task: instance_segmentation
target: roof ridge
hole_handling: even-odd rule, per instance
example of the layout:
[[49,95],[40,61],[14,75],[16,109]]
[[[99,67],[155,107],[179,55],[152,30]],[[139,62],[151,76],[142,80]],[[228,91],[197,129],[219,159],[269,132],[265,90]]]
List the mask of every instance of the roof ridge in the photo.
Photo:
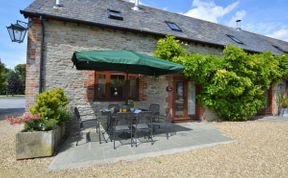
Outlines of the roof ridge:
[[[223,24],[218,23],[205,20],[189,16],[184,14],[185,13],[172,12],[167,10],[163,10],[163,9],[151,6],[144,4],[139,4],[139,6],[143,6],[147,8],[149,8],[155,10],[161,11],[166,13],[170,13],[181,16],[183,17],[192,19],[200,21],[207,23],[213,24],[214,25],[221,26],[230,30],[234,30],[237,31],[237,29]],[[270,37],[265,35],[250,31],[241,29],[242,32],[251,33],[254,35],[260,36],[265,38],[269,38],[273,40],[277,40],[281,42],[288,42],[288,41],[286,41]],[[125,0],[116,0],[119,1],[126,3],[134,4],[135,3]]]
[[[245,30],[236,31],[236,28],[231,27],[221,24],[200,19],[186,15],[180,12],[172,12],[144,4],[140,4],[139,7],[143,13],[137,13],[131,9],[134,3],[123,0],[73,0],[65,1],[63,10],[59,10],[55,11],[53,7],[53,1],[46,2],[46,0],[36,0],[21,12],[26,16],[38,16],[43,15],[47,18],[64,21],[68,21],[80,23],[87,23],[108,28],[113,28],[121,30],[129,30],[141,33],[146,33],[163,36],[168,34],[176,36],[177,38],[200,43],[220,46],[233,45],[238,46],[246,50],[259,52],[266,51],[271,51],[275,54],[279,54],[279,51],[271,45],[276,45],[288,51],[288,42]],[[116,20],[110,19],[104,14],[105,8],[116,8],[121,11],[125,19],[121,22]],[[170,21],[176,23],[182,30],[182,32],[177,32],[170,29],[164,21]],[[246,44],[241,45],[236,43],[225,36],[225,34],[235,35],[235,36]]]

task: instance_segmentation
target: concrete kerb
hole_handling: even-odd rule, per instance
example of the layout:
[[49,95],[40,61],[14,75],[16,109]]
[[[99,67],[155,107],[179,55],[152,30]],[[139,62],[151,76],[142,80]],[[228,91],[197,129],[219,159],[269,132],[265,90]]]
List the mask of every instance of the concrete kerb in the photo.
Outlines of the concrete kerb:
[[167,150],[161,151],[157,151],[149,153],[142,153],[133,155],[117,157],[118,158],[111,158],[102,160],[98,160],[88,161],[77,163],[71,163],[59,166],[60,165],[54,166],[53,165],[53,164],[55,160],[52,161],[48,168],[50,170],[56,171],[59,170],[74,168],[87,167],[94,165],[99,165],[115,163],[119,161],[132,161],[141,159],[145,158],[149,158],[158,156],[169,155],[179,153],[186,152],[197,149],[210,147],[214,146],[219,145],[234,143],[236,141],[232,140],[230,141],[216,142],[214,143],[198,145],[199,146],[194,146],[179,148],[175,148]]

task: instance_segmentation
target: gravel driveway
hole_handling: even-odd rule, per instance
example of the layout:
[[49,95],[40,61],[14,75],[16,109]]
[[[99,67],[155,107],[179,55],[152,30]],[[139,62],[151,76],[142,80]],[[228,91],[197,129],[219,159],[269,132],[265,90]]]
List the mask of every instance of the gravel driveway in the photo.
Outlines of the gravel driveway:
[[245,122],[231,122],[209,123],[234,140],[234,144],[220,145],[212,147],[199,149],[188,152],[165,156],[161,156],[152,158],[146,158],[135,161],[122,161],[108,165],[94,166],[85,168],[64,170],[55,172],[48,170],[48,166],[53,158],[46,158],[15,161],[15,133],[21,129],[21,126],[11,126],[5,121],[0,121],[0,140],[1,144],[0,151],[0,177],[16,177],[20,176],[24,177],[115,177],[182,177],[260,177],[286,177],[288,173],[288,122],[284,120],[281,122],[274,122],[269,120],[261,120]]

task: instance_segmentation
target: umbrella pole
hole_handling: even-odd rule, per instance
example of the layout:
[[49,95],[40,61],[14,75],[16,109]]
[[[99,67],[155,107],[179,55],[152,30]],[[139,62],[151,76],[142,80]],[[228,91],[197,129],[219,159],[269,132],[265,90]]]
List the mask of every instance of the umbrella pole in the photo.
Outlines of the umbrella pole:
[[128,86],[129,88],[128,83],[128,73],[126,70],[126,78],[125,83],[126,93],[125,100],[125,104],[128,105],[128,97],[129,93]]

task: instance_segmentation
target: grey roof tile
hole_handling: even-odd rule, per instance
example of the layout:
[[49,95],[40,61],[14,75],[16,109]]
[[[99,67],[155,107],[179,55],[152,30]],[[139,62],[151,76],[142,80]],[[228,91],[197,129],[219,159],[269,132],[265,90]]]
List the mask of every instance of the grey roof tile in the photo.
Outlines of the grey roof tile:
[[[198,41],[206,43],[224,46],[231,44],[242,48],[246,50],[258,52],[267,51],[271,51],[275,54],[281,54],[282,52],[271,45],[280,46],[284,51],[288,51],[288,42],[283,41],[257,34],[242,30],[238,31],[236,29],[190,17],[175,13],[173,13],[150,7],[140,5],[141,11],[134,11],[130,9],[134,6],[134,4],[120,0],[62,0],[64,7],[60,9],[53,8],[55,4],[55,0],[36,0],[22,12],[25,14],[34,13],[45,15],[67,18],[71,20],[78,20],[92,23],[124,28],[158,34],[170,34],[193,41]],[[108,18],[107,9],[109,9],[121,11],[124,19],[123,21],[114,20]],[[164,21],[170,21],[176,23],[181,28],[183,32],[172,31]],[[226,36],[227,33],[234,36],[241,40],[244,44],[238,44]]]

